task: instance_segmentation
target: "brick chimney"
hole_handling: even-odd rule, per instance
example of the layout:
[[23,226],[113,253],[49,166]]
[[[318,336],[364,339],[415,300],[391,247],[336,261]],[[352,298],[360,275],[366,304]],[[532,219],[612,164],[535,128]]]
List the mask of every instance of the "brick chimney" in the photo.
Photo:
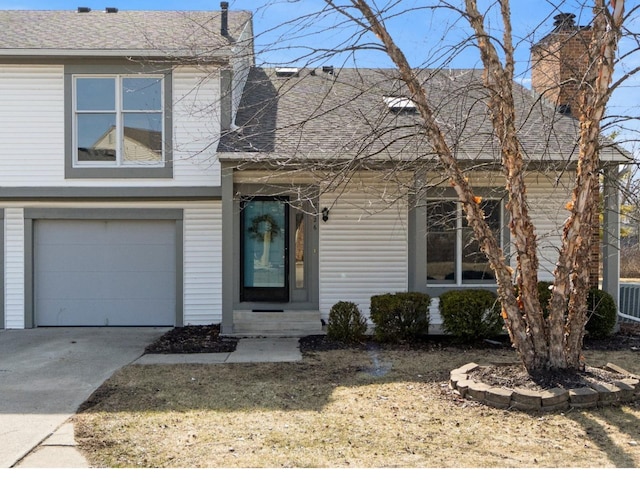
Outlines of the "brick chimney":
[[531,52],[532,78],[532,87],[536,93],[540,94],[555,105],[559,112],[579,118],[580,114],[579,99],[581,85],[589,66],[588,51],[591,34],[590,28],[576,25],[575,20],[575,15],[570,13],[562,13],[554,17],[554,29],[546,36],[532,47]]
[[[531,53],[532,79],[532,87],[534,91],[555,105],[558,112],[579,119],[581,115],[580,97],[589,68],[589,44],[591,40],[591,28],[575,25],[575,15],[570,13],[562,13],[554,17],[554,29],[540,41],[532,46]],[[600,218],[596,216],[592,230],[592,246],[589,271],[589,282],[591,288],[598,288],[599,284],[600,262]],[[594,185],[592,194],[599,202],[599,182]]]

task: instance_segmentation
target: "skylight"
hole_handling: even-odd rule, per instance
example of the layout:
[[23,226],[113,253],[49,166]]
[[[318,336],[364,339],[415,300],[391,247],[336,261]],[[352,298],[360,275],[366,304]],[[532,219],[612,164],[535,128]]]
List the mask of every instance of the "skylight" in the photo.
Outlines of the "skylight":
[[383,98],[388,108],[393,111],[398,111],[415,112],[417,109],[416,104],[410,99],[406,97],[398,97],[384,96]]
[[298,68],[292,67],[283,67],[279,68],[275,68],[276,76],[288,76],[286,77],[298,76],[299,70]]

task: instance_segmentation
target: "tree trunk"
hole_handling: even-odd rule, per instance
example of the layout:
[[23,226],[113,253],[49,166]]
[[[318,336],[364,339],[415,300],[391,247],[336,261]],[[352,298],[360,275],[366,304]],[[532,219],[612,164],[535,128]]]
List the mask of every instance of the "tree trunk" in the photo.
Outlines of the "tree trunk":
[[580,133],[578,162],[572,202],[568,204],[571,214],[564,227],[562,246],[554,275],[555,279],[551,302],[550,322],[555,332],[554,338],[563,337],[564,363],[558,365],[559,368],[580,369],[584,367],[581,353],[587,318],[587,298],[589,286],[589,262],[593,237],[592,228],[598,205],[592,192],[599,180],[599,153],[601,130],[600,126],[609,96],[614,64],[614,54],[618,41],[623,18],[624,0],[613,1],[614,12],[610,13],[603,0],[596,0],[595,4],[591,43],[589,49],[591,62],[596,67],[589,70],[582,93],[580,117]]

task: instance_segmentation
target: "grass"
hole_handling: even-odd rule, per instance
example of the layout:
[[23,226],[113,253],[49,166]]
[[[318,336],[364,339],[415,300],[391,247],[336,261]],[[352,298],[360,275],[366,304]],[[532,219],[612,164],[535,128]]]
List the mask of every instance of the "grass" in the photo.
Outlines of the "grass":
[[[175,365],[126,366],[105,383],[74,418],[76,438],[83,453],[94,467],[230,468],[316,468],[373,468],[392,467],[415,468],[531,468],[640,467],[640,404],[579,411],[539,414],[494,409],[458,398],[447,386],[449,371],[471,361],[514,361],[511,351],[444,349],[427,351],[391,350],[340,350],[306,353],[302,362],[274,364]],[[588,351],[587,363],[597,366],[609,362],[637,372],[640,354],[632,351]]]

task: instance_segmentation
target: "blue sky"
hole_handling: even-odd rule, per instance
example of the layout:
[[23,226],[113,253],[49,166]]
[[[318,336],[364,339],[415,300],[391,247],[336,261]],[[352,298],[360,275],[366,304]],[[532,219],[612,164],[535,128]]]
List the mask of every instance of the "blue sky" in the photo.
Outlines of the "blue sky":
[[[318,66],[328,64],[339,66],[388,67],[392,66],[385,54],[368,50],[359,50],[355,53],[329,57],[307,46],[332,48],[338,45],[347,46],[354,33],[353,27],[344,25],[340,16],[306,17],[324,6],[324,0],[229,0],[230,10],[251,10],[254,14],[254,29],[258,62],[267,64],[308,65]],[[441,9],[434,12],[421,7],[438,2],[419,0],[375,0],[378,5],[399,3],[402,10],[415,9],[396,16],[388,22],[388,26],[397,43],[402,47],[412,66],[443,64],[453,68],[472,68],[480,66],[477,49],[469,47],[457,50],[454,58],[450,58],[451,48],[466,38],[469,29],[458,16]],[[584,0],[512,0],[512,20],[516,50],[516,74],[520,82],[529,87],[529,52],[531,43],[540,39],[553,28],[553,16],[562,12],[575,13],[579,24],[587,24],[591,11],[583,6]],[[0,0],[0,9],[74,10],[79,6],[86,6],[99,11],[109,5],[123,10],[198,10],[219,9],[220,2],[215,0],[89,0]],[[615,93],[610,103],[610,111],[621,114],[636,115],[640,101],[640,83],[637,79]],[[623,68],[631,68],[640,62],[640,53],[630,57]],[[630,26],[637,32],[640,22],[637,18]],[[499,28],[499,22],[488,15],[489,22]],[[489,0],[479,0],[480,6],[494,3]],[[462,4],[462,0],[450,0],[454,4]]]
[[[230,9],[254,11],[254,29],[257,36],[259,59],[271,63],[295,63],[304,52],[289,47],[302,44],[335,46],[335,42],[349,37],[353,31],[339,24],[338,16],[328,17],[311,17],[306,21],[293,23],[283,27],[285,23],[319,10],[326,3],[322,0],[229,0]],[[433,13],[425,9],[419,9],[399,16],[388,24],[396,40],[404,49],[411,62],[416,66],[439,59],[442,45],[452,45],[464,37],[467,31],[461,20],[443,10]],[[554,15],[563,11],[575,13],[580,23],[581,8],[579,0],[513,0],[511,9],[519,63],[518,72],[525,77],[530,41],[539,39],[552,28]],[[197,10],[218,9],[221,2],[213,0],[101,0],[0,0],[0,9],[11,9],[74,10],[79,6],[87,6],[95,10],[101,10],[106,6],[113,6],[125,10]],[[467,49],[458,54],[451,67],[477,67],[479,59],[475,50]],[[366,66],[391,66],[386,56],[370,52],[358,55],[357,62]],[[400,3],[402,9],[410,9],[438,2],[428,2],[417,0],[405,0],[401,2],[378,0],[377,4]],[[344,57],[333,60],[354,63],[353,59]],[[480,0],[480,4],[493,2]],[[274,45],[286,45],[285,49]],[[464,2],[453,0],[453,4]],[[305,33],[301,35],[301,25]]]

